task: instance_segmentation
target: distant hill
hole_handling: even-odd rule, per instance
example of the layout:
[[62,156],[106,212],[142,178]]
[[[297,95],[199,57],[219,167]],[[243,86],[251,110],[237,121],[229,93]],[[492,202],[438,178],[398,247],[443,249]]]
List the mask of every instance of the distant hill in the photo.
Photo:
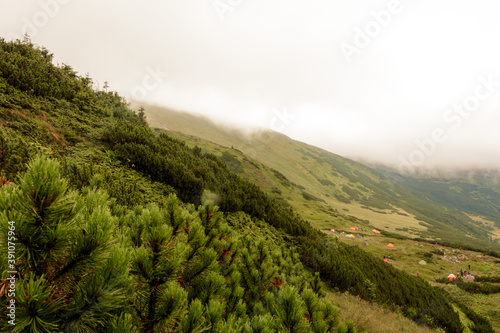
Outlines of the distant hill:
[[488,175],[476,173],[475,177],[462,177],[446,179],[418,176],[406,176],[380,169],[375,169],[316,147],[291,139],[283,134],[267,130],[257,131],[247,135],[233,128],[218,125],[207,118],[151,105],[145,105],[147,119],[151,126],[168,131],[172,135],[220,156],[232,170],[255,182],[278,200],[290,205],[315,226],[321,229],[344,228],[356,224],[368,228],[375,228],[411,237],[494,250],[500,250],[500,185],[494,181],[488,181]]

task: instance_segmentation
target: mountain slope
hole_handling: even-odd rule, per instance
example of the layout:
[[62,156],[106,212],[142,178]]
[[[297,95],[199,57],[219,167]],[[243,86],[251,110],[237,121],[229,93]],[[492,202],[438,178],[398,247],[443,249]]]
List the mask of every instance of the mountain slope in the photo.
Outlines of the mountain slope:
[[[446,183],[438,179],[419,179],[370,168],[361,164],[326,151],[291,139],[277,132],[261,131],[246,135],[234,129],[220,126],[205,118],[148,105],[146,109],[148,122],[155,127],[166,130],[172,135],[217,154],[235,171],[254,181],[283,202],[290,204],[315,226],[322,229],[345,228],[355,223],[368,228],[377,228],[413,237],[421,237],[429,239],[499,251],[498,232],[500,225],[500,190],[492,185],[475,185],[463,181],[451,180]],[[478,223],[478,218],[485,221]]]

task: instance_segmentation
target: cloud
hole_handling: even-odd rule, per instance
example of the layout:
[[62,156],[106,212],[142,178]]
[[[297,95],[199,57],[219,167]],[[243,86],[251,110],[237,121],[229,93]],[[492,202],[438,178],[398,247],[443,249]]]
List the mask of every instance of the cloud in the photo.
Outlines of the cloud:
[[[417,147],[415,142],[428,139],[436,128],[444,127],[449,138],[424,160],[425,165],[477,167],[500,167],[500,134],[496,127],[499,122],[500,90],[486,100],[456,129],[449,129],[443,115],[474,92],[479,77],[491,75],[500,82],[500,46],[495,42],[500,31],[500,23],[495,16],[500,6],[494,0],[473,4],[467,1],[416,2],[407,0],[341,2],[293,0],[152,1],[41,0],[30,2],[3,2],[0,17],[1,36],[21,35],[30,23],[36,27],[34,42],[45,46],[54,53],[58,62],[68,63],[82,74],[89,73],[101,85],[107,80],[113,89],[128,97],[140,90],[145,101],[206,115],[225,123],[270,128],[274,110],[287,109],[297,117],[285,127],[279,127],[283,133],[342,155],[398,164],[401,156],[408,158]],[[342,43],[357,44],[365,42],[348,62],[341,48]],[[155,82],[150,70],[168,74]],[[223,15],[215,8],[222,3]],[[391,12],[389,6],[397,6],[398,10]],[[48,19],[44,23],[40,18],[45,14]]]

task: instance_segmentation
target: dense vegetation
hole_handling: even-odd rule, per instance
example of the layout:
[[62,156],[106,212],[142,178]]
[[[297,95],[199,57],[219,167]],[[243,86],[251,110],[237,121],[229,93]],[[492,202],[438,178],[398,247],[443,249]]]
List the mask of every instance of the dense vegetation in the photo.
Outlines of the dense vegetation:
[[474,282],[470,283],[464,282],[458,282],[457,285],[459,288],[464,290],[470,293],[476,293],[487,294],[500,293],[500,285],[496,285],[489,283],[480,283]]
[[[500,293],[500,284],[495,284],[500,282],[500,278],[496,277],[476,277],[474,281],[463,281],[460,279],[453,280],[451,281],[445,278],[436,279],[436,282],[446,284],[456,284],[458,288],[474,294],[491,294]],[[493,284],[489,282],[497,282]]]
[[[81,78],[67,65],[53,66],[51,54],[26,41],[0,42],[0,173],[0,224],[2,253],[7,253],[8,221],[15,221],[17,288],[16,332],[89,331],[132,332],[180,331],[184,332],[225,331],[266,332],[278,331],[303,332],[353,331],[350,323],[338,325],[336,310],[324,299],[319,277],[331,286],[401,310],[415,321],[444,328],[450,332],[461,332],[464,328],[449,296],[418,278],[397,270],[358,248],[333,242],[302,219],[296,213],[265,194],[260,188],[230,171],[225,163],[214,155],[204,153],[164,134],[157,134],[147,126],[142,113],[132,112],[116,93],[93,90],[91,78]],[[473,332],[492,331],[487,320],[460,304],[463,311],[474,323]],[[7,279],[0,289],[2,305],[9,304],[6,289]],[[1,261],[2,279],[7,278],[7,261]],[[0,319],[4,328],[10,329],[5,312]]]

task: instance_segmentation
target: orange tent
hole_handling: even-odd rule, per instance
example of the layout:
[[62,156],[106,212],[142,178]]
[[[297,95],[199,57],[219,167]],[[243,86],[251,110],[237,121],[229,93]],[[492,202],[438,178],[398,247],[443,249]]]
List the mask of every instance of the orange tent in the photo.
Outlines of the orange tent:
[[388,258],[384,259],[384,262],[388,263],[390,261],[387,259]]
[[355,231],[359,228],[356,227],[351,227],[350,230]]
[[387,247],[392,248],[396,247],[391,243],[387,245]]
[[376,234],[380,234],[380,232],[378,230],[374,229],[371,231]]

